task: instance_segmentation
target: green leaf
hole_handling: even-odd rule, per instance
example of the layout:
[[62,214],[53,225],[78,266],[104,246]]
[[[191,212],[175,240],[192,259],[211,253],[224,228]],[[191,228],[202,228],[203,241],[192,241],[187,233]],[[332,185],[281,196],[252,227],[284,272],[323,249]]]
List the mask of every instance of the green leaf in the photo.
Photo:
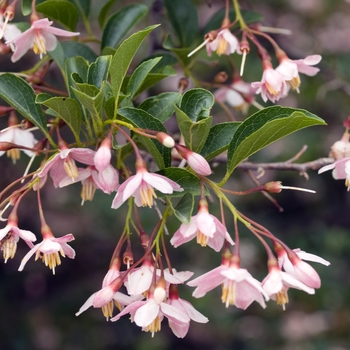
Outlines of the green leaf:
[[79,135],[81,127],[82,119],[82,115],[80,107],[77,101],[71,98],[67,97],[54,97],[47,99],[43,99],[48,96],[40,96],[40,94],[36,100],[37,103],[42,104],[46,106],[52,110],[63,120],[64,120],[71,129],[77,141],[80,142],[80,137]]
[[81,78],[83,82],[86,82],[87,80],[88,66],[88,62],[82,57],[70,57],[72,58],[68,58],[65,62],[65,70],[66,74],[65,74],[68,80],[67,82],[69,93],[71,97],[75,97],[74,93],[71,88],[75,86],[75,82],[73,79],[72,75],[73,73],[77,74]]
[[147,27],[147,28],[134,34],[125,40],[119,47],[114,55],[111,63],[110,70],[111,82],[112,90],[115,96],[115,112],[117,109],[120,91],[124,77],[126,76],[127,71],[134,56],[139,47],[147,35],[154,29],[159,25]]
[[214,103],[214,97],[212,93],[207,90],[199,88],[196,88],[186,91],[182,98],[180,108],[191,120],[191,121],[195,122],[209,117],[210,110]]
[[235,132],[241,123],[242,122],[227,122],[219,124],[212,127],[210,130],[205,143],[200,153],[208,160],[212,159],[223,152],[227,149],[233,137]]
[[106,46],[113,47],[117,47],[128,32],[147,14],[148,8],[146,5],[140,4],[131,4],[133,5],[126,6],[116,13],[111,16],[108,20],[104,28],[102,36],[101,45],[101,50]]
[[83,17],[84,15],[86,19],[88,17],[90,12],[91,0],[70,0],[70,2],[74,3],[81,13]]
[[185,141],[186,146],[193,151],[199,153],[205,143],[211,127],[212,123],[212,117],[207,118],[196,122],[192,122],[190,118],[182,111],[176,106],[175,107],[176,117],[179,128]]
[[46,119],[42,110],[40,106],[35,103],[35,95],[34,91],[30,85],[21,78],[9,73],[5,73],[0,76],[0,97],[4,99],[7,103],[13,107],[22,115],[28,120],[38,127],[53,145],[55,145],[48,131],[46,124]]
[[76,25],[78,21],[79,17],[79,12],[76,6],[69,1],[65,0],[46,0],[46,1],[36,6],[36,10],[41,13],[45,16],[60,23],[72,31],[75,31]]
[[[140,109],[129,107],[124,107],[117,110],[117,114],[124,120],[139,128],[152,130],[166,132],[166,130],[161,122],[146,112]],[[171,162],[171,152],[169,148],[164,147],[161,143],[154,139],[151,139],[145,136],[137,135],[137,137],[152,156],[160,169],[169,166]]]
[[238,127],[229,146],[227,155],[228,161],[226,174],[220,185],[226,182],[229,177],[238,164],[245,159],[271,143],[283,137],[306,127],[316,125],[325,125],[324,120],[305,110],[289,108],[277,106],[272,106],[259,111],[248,118]]
[[22,0],[21,7],[22,12],[23,16],[27,16],[31,13],[32,9],[32,0]]
[[98,17],[98,21],[101,28],[104,27],[105,22],[109,13],[110,8],[112,7],[114,3],[116,3],[117,0],[109,0],[102,8]]
[[179,184],[185,191],[180,192],[174,191],[171,197],[180,197],[187,193],[191,194],[195,196],[201,194],[201,187],[200,183],[199,178],[185,169],[181,168],[172,167],[168,167],[161,170],[156,173],[163,175]]
[[176,92],[166,92],[158,95],[150,97],[142,102],[137,108],[144,110],[162,122],[165,122],[175,111],[175,105],[179,103],[181,98],[181,94]]
[[176,206],[177,207],[173,207],[173,211],[175,216],[177,217],[179,221],[185,224],[189,224],[190,223],[194,205],[194,196],[190,193],[188,193],[184,195]]
[[191,0],[166,0],[164,1],[167,11],[168,17],[179,39],[181,47],[189,47],[196,39],[199,33],[198,25],[198,21],[197,10],[194,4]]
[[174,53],[177,57],[183,64],[185,67],[189,66],[193,59],[193,56],[189,57],[188,58],[188,54],[193,50],[193,47],[176,48],[174,44],[171,39],[170,35],[167,35],[164,40],[163,43],[163,47],[168,50],[169,50]]
[[128,96],[125,100],[126,104],[129,104],[132,100],[139,89],[145,80],[147,76],[152,69],[161,59],[161,57],[157,57],[144,62],[139,65],[135,70],[131,76],[128,83],[126,90],[126,95],[129,95]]
[[[222,8],[213,15],[206,25],[203,30],[203,33],[206,34],[212,30],[216,30],[220,28],[225,15],[225,10],[226,9]],[[241,10],[241,13],[246,24],[250,24],[260,22],[264,19],[262,15],[259,13],[253,11]],[[233,22],[236,18],[236,14],[235,12],[232,8],[229,13],[230,21]],[[237,22],[234,26],[229,29],[238,29],[239,27],[239,23]]]
[[63,49],[65,57],[65,59],[72,57],[80,56],[84,58],[90,63],[94,62],[97,58],[98,57],[96,53],[88,46],[86,44],[79,42],[65,41],[60,43]]
[[110,65],[112,58],[111,56],[101,56],[97,58],[96,62],[92,63],[89,67],[88,72],[88,84],[92,84],[99,88],[101,87],[102,82],[107,80]]

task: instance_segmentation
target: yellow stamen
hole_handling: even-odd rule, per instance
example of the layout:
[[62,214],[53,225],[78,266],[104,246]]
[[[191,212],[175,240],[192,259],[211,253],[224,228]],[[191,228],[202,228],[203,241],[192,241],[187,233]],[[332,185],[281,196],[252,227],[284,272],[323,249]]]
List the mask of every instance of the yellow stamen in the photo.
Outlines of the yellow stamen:
[[216,52],[219,56],[225,53],[226,53],[227,48],[228,44],[228,43],[224,38],[220,37],[219,36],[218,41],[219,41],[218,46],[216,50]]
[[16,164],[16,161],[20,159],[20,150],[18,148],[14,148],[7,151],[7,157],[12,159],[13,164]]
[[3,255],[5,262],[6,263],[9,258],[14,258],[17,248],[17,242],[15,238],[9,233],[1,240],[0,245],[2,252],[3,250]]
[[55,273],[55,267],[60,265],[61,264],[61,260],[59,254],[60,253],[62,257],[65,257],[65,255],[62,249],[58,252],[50,253],[43,253],[42,257],[40,254],[41,254],[40,250],[37,250],[35,257],[35,261],[39,259],[40,257],[46,266],[48,266],[53,272],[54,275]]
[[197,243],[201,245],[203,247],[207,246],[207,241],[208,243],[209,238],[208,236],[203,234],[200,230],[197,230]]
[[152,334],[152,338],[154,337],[154,333],[160,331],[161,329],[161,321],[159,317],[157,316],[153,322],[151,324],[144,328],[144,331],[153,333]]
[[46,47],[45,43],[46,43],[45,39],[38,31],[35,35],[33,45],[33,50],[35,54],[40,54],[40,58],[42,58],[42,54],[46,54]]
[[85,204],[84,203],[84,201],[92,201],[96,190],[96,186],[92,178],[90,177],[83,182],[82,185],[81,195],[82,201],[81,205]]
[[299,88],[301,81],[300,83],[300,78],[298,74],[296,77],[295,77],[291,80],[287,81],[290,86],[292,90],[296,90],[299,94]]
[[228,308],[229,305],[234,305],[235,303],[236,296],[235,293],[235,282],[233,281],[225,281],[222,285],[222,295],[221,299],[223,303],[225,303],[226,308]]
[[285,310],[285,304],[289,302],[289,300],[287,292],[284,287],[283,289],[279,292],[275,294],[276,299],[276,303],[279,305],[282,305],[283,310]]
[[146,206],[152,207],[153,205],[153,197],[156,198],[157,198],[156,194],[155,194],[154,190],[150,185],[146,184],[145,185],[141,185],[140,191],[140,195],[141,201],[143,207]]
[[106,304],[107,305],[102,306],[102,312],[104,316],[105,316],[107,321],[112,317],[113,313],[114,306],[113,301],[113,300]]
[[268,91],[271,95],[277,96],[279,92],[272,88],[272,86],[267,82],[265,82],[266,87]]
[[69,177],[74,181],[74,180],[78,175],[78,170],[76,165],[74,159],[68,156],[65,160],[63,165],[66,172]]

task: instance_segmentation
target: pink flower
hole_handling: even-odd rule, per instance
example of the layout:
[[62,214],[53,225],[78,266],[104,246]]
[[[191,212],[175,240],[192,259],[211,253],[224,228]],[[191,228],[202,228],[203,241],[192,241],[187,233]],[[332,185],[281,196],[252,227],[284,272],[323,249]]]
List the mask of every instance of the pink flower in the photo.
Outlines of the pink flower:
[[130,177],[120,186],[112,204],[112,208],[116,209],[120,207],[129,197],[133,196],[135,199],[135,204],[138,206],[147,206],[152,207],[153,203],[153,198],[157,198],[154,189],[155,189],[165,194],[171,194],[175,191],[183,192],[183,189],[175,182],[169,179],[164,176],[148,172],[146,168],[142,167],[142,168],[137,169],[136,175]]
[[106,167],[110,164],[111,156],[111,148],[112,144],[110,138],[110,136],[109,136],[103,140],[100,146],[96,152],[94,158],[94,162],[95,166],[98,171],[102,171],[106,169]]
[[35,245],[25,256],[22,261],[18,270],[22,271],[25,265],[30,258],[35,252],[35,260],[41,258],[45,265],[52,269],[54,275],[55,273],[55,267],[61,264],[59,253],[64,257],[67,256],[71,259],[75,259],[75,253],[74,249],[70,247],[67,243],[73,241],[74,237],[71,233],[59,238],[55,238],[52,234],[50,230],[46,227],[47,232],[43,236],[43,241],[40,243]]
[[81,33],[71,32],[50,26],[54,23],[46,18],[38,20],[34,21],[29,29],[21,34],[10,40],[6,41],[6,44],[9,45],[14,44],[15,48],[14,53],[11,59],[13,63],[20,59],[29,49],[33,48],[33,50],[36,54],[40,54],[40,57],[48,51],[52,51],[56,48],[57,42],[56,36],[63,36],[70,37],[75,36]]
[[175,248],[191,240],[195,237],[197,237],[197,241],[202,247],[207,245],[216,251],[220,251],[226,239],[232,246],[234,243],[223,224],[215,217],[208,212],[208,207],[206,201],[201,200],[199,204],[198,214],[192,217],[189,224],[181,224],[180,228],[175,232],[170,242]]
[[[10,41],[17,37],[17,36],[21,34],[21,31],[16,25],[10,24],[7,23],[4,29],[3,30],[4,22],[3,16],[4,15],[0,14],[0,40],[3,36],[5,40],[6,41]],[[14,50],[14,48],[12,45],[11,49]]]
[[284,97],[288,94],[288,86],[285,80],[282,75],[271,67],[267,67],[264,69],[263,76],[261,82],[254,82],[251,84],[253,88],[257,88],[256,92],[257,94],[261,93],[262,98],[266,103],[268,99],[275,102]]
[[36,236],[30,231],[26,230],[22,230],[18,228],[18,221],[9,218],[8,223],[6,227],[0,230],[0,247],[3,252],[3,256],[6,263],[9,258],[13,258],[16,252],[17,248],[17,243],[19,240],[19,238],[23,239],[29,246],[32,242],[36,241]]
[[290,60],[287,56],[283,56],[280,61],[280,65],[275,70],[280,73],[293,90],[299,90],[300,80],[299,73],[303,73],[309,76],[314,76],[320,69],[311,66],[319,63],[321,59],[321,55],[311,55],[313,56],[308,56],[304,59],[296,60]]
[[[34,136],[31,132],[27,130],[23,130],[17,127],[10,127],[5,130],[0,132],[0,142],[10,142],[24,147],[33,148],[37,141]],[[12,149],[8,151],[8,156],[12,158],[14,164],[18,158],[19,160],[20,154],[20,149]],[[32,158],[33,152],[29,150],[24,149],[23,152]],[[6,152],[4,151],[0,151],[0,156]]]
[[262,287],[260,282],[253,278],[247,270],[239,268],[236,263],[232,263],[228,266],[222,265],[195,279],[186,284],[193,287],[198,287],[193,291],[193,296],[197,298],[204,296],[209,291],[215,288],[222,283],[222,301],[227,307],[230,305],[234,305],[239,308],[246,309],[253,301],[257,301],[264,309],[265,307],[264,296],[267,302],[269,297]]
[[92,306],[95,308],[101,308],[104,316],[105,316],[107,321],[113,316],[114,303],[121,311],[125,305],[129,305],[130,303],[144,297],[139,295],[137,298],[128,296],[118,291],[121,286],[124,280],[120,278],[120,274],[119,270],[114,268],[109,270],[104,278],[102,285],[102,289],[97,292],[93,293],[82,306],[79,310],[75,315],[78,316]]
[[155,332],[159,331],[161,328],[161,322],[165,316],[171,321],[182,323],[190,323],[190,317],[182,310],[161,300],[163,298],[156,297],[152,292],[148,292],[148,299],[145,301],[136,301],[127,306],[126,308],[117,315],[111,319],[112,322],[119,320],[121,316],[130,313],[131,315],[131,321],[137,323],[135,324],[142,328],[142,330],[147,332],[151,332],[153,337]]
[[38,174],[38,178],[44,178],[49,171],[54,183],[54,186],[57,188],[62,180],[68,175],[73,183],[78,176],[78,170],[76,165],[75,160],[81,163],[89,165],[93,165],[95,152],[93,150],[86,148],[65,148],[58,151],[60,152],[56,154],[48,161],[46,163],[42,169]]
[[[185,314],[192,320],[199,323],[206,323],[209,321],[208,318],[203,315],[199,312],[187,301],[183,299],[179,298],[177,286],[171,284],[169,292],[169,297],[166,303],[173,306],[179,310],[180,310]],[[172,330],[175,335],[179,338],[184,338],[189,330],[190,322],[183,322],[173,319],[169,319],[169,326]]]
[[300,259],[303,259],[320,263],[327,266],[331,264],[324,259],[315,255],[304,252],[299,249],[295,249],[287,254],[287,252],[282,248],[277,249],[279,266],[284,268],[285,271],[293,276],[308,287],[318,289],[321,285],[321,281],[319,276],[315,270],[307,263]]
[[206,47],[208,56],[212,56],[211,55],[214,50],[219,56],[223,54],[228,55],[233,54],[236,50],[240,55],[239,43],[238,39],[231,33],[229,29],[221,29],[214,40],[210,41],[207,42]]
[[315,290],[307,286],[301,282],[292,275],[282,271],[278,266],[270,266],[269,273],[262,282],[262,286],[268,296],[276,301],[278,305],[282,305],[284,310],[286,302],[288,303],[287,289],[292,288],[303,290],[309,294],[314,294]]
[[345,184],[347,187],[348,192],[350,189],[350,157],[339,159],[337,161],[331,164],[325,166],[320,169],[319,168],[318,174],[320,174],[326,171],[333,169],[332,175],[334,179],[338,180],[339,179],[345,179]]

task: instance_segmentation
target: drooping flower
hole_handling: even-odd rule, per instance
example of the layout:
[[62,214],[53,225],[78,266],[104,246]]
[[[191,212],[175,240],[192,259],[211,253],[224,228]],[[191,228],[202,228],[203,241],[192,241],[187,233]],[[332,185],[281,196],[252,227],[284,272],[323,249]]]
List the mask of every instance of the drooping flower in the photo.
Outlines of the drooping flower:
[[[33,148],[37,141],[34,136],[30,131],[22,129],[18,127],[10,127],[5,130],[0,132],[0,142],[10,142],[17,145],[23,146],[29,148]],[[10,156],[14,164],[20,157],[20,149],[15,148],[7,151],[8,158]],[[32,158],[33,152],[29,150],[24,149],[23,152]],[[6,152],[4,151],[0,151],[0,156]]]
[[[4,41],[10,41],[14,39],[21,34],[21,30],[15,25],[6,23],[7,24],[4,23],[4,19],[2,14],[0,14],[0,40],[2,37],[6,40]],[[15,46],[11,45],[10,46],[13,52],[14,51],[14,47]],[[5,25],[5,28],[3,28],[4,26]]]
[[36,237],[31,231],[19,229],[17,220],[13,219],[10,214],[8,223],[4,229],[0,229],[0,248],[3,252],[3,256],[6,263],[9,258],[13,258],[16,252],[17,248],[17,243],[21,237],[29,246],[32,242],[36,241]]
[[257,88],[256,95],[260,93],[262,98],[266,103],[269,98],[270,101],[275,102],[284,97],[288,94],[289,87],[284,78],[280,73],[272,68],[271,63],[267,63],[265,62],[264,66],[264,70],[261,82],[254,82],[251,84],[253,88]]
[[282,75],[285,80],[293,90],[297,90],[299,93],[300,79],[299,73],[305,74],[309,76],[315,76],[319,70],[319,69],[315,67],[310,67],[321,62],[322,56],[318,55],[307,56],[305,59],[293,60],[289,59],[284,53],[280,59],[280,63],[276,70],[278,72]]
[[88,165],[94,165],[94,157],[95,153],[93,150],[86,148],[63,148],[49,160],[38,174],[38,178],[44,178],[49,171],[54,183],[54,186],[57,188],[62,180],[68,175],[71,179],[72,184],[78,176],[78,169],[75,163],[75,160],[81,163]]
[[96,152],[94,158],[94,162],[95,166],[98,171],[102,171],[106,169],[109,164],[110,166],[111,156],[111,150],[112,144],[110,136],[107,136],[102,142],[100,146]]
[[175,182],[162,175],[151,173],[147,171],[144,161],[139,161],[136,166],[136,174],[130,177],[120,186],[112,204],[112,208],[115,209],[119,208],[129,197],[133,196],[135,199],[135,204],[138,206],[147,206],[152,207],[153,203],[153,198],[157,198],[156,194],[154,190],[155,189],[165,194],[171,194],[175,191],[183,192],[183,189]]
[[252,277],[250,273],[245,269],[240,268],[238,264],[234,260],[229,265],[225,264],[221,264],[220,266],[197,278],[187,283],[188,286],[197,287],[194,291],[192,295],[197,298],[204,296],[209,291],[215,288],[222,283],[222,301],[227,307],[230,305],[234,305],[239,308],[246,309],[253,301],[257,301],[264,309],[266,307],[264,299],[268,301],[269,297],[262,287],[260,282]]
[[200,200],[198,208],[198,214],[192,217],[189,224],[181,224],[180,228],[175,232],[170,242],[175,248],[197,237],[197,241],[202,247],[207,245],[216,251],[220,251],[226,239],[231,245],[235,244],[224,226],[214,215],[209,214],[206,200]]
[[215,39],[211,41],[210,39],[206,44],[206,47],[208,56],[212,56],[211,55],[214,50],[219,56],[223,54],[228,55],[229,55],[237,51],[237,53],[241,53],[239,46],[239,42],[235,35],[232,34],[229,29],[226,28],[219,31]]
[[345,179],[345,184],[347,188],[348,192],[350,189],[350,157],[339,159],[338,160],[331,164],[325,166],[319,169],[318,174],[320,174],[326,171],[331,170],[333,169],[332,174],[333,178],[337,180],[340,179]]
[[26,254],[22,261],[18,270],[21,272],[31,256],[35,254],[35,260],[41,259],[53,272],[55,275],[55,267],[61,264],[59,253],[60,253],[62,257],[68,256],[71,260],[75,258],[75,250],[66,243],[74,240],[74,236],[70,234],[57,238],[54,237],[49,227],[47,226],[42,227],[43,241],[38,244],[34,245],[32,249]]
[[56,48],[57,42],[56,36],[61,36],[70,37],[79,35],[80,33],[75,32],[71,32],[50,26],[54,23],[46,18],[38,20],[33,21],[31,27],[26,31],[21,34],[10,40],[6,41],[6,44],[9,45],[13,44],[15,47],[14,53],[11,59],[13,63],[14,62],[18,61],[28,50],[32,48],[35,53],[40,55],[40,57],[48,51],[52,51]]
[[287,253],[281,246],[274,246],[278,256],[279,267],[283,267],[285,271],[293,276],[308,287],[318,289],[321,285],[321,281],[319,276],[315,269],[308,264],[301,259],[304,259],[310,261],[317,262],[327,266],[331,264],[324,259],[315,255],[304,252],[299,249],[295,249]]
[[[192,320],[199,323],[206,323],[209,321],[208,318],[203,315],[199,312],[187,301],[183,299],[179,298],[177,285],[170,285],[169,292],[169,297],[166,302],[168,304],[173,306],[182,311]],[[175,335],[179,338],[184,338],[189,330],[190,322],[182,322],[175,319],[169,319],[169,326]]]

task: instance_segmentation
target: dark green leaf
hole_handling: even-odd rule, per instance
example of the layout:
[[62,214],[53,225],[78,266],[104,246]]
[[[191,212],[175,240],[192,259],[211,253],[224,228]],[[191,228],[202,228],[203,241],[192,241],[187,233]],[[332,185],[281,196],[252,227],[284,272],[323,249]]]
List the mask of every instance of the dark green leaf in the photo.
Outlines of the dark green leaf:
[[77,8],[74,4],[69,1],[65,0],[46,0],[46,1],[36,6],[36,10],[41,13],[45,16],[60,23],[65,26],[72,31],[75,31],[76,25],[79,18],[79,12]]
[[90,11],[91,0],[69,0],[73,3],[74,3],[79,10],[79,11],[86,19],[89,15]]
[[88,72],[88,83],[91,84],[95,85],[96,87],[100,88],[103,81],[107,80],[108,75],[109,71],[109,67],[111,62],[112,57],[110,56],[101,56],[97,58],[96,62],[92,63],[89,67]]
[[199,153],[205,143],[211,127],[212,123],[212,117],[205,118],[197,122],[193,122],[182,110],[175,106],[176,117],[179,128],[185,141],[186,146],[193,151]]
[[210,110],[214,103],[214,97],[212,93],[207,90],[199,88],[197,88],[186,91],[182,98],[180,108],[191,120],[191,121],[195,122],[209,117]]
[[82,116],[80,107],[77,101],[71,98],[67,97],[54,97],[44,100],[44,96],[39,96],[36,101],[37,103],[42,104],[46,106],[52,110],[63,120],[64,120],[71,129],[77,141],[80,142],[80,137],[79,135],[81,127],[82,120]]
[[[166,132],[166,130],[161,122],[146,112],[140,109],[128,107],[120,108],[117,112],[120,117],[130,123],[136,127],[144,129],[148,129],[156,131],[161,131]],[[156,140],[145,137],[137,134],[137,137],[152,156],[160,169],[169,166],[171,162],[171,153],[170,149],[165,147],[160,143]]]
[[167,35],[164,40],[163,45],[164,48],[174,53],[177,57],[183,64],[185,66],[189,66],[191,62],[193,59],[193,57],[188,57],[188,55],[193,49],[193,47],[176,48],[171,39],[170,35]]
[[126,95],[129,95],[128,96],[125,100],[126,104],[129,104],[132,100],[139,89],[143,83],[145,81],[146,77],[152,69],[161,59],[161,57],[157,57],[144,62],[139,65],[135,70],[129,80],[126,90]]
[[217,124],[211,128],[205,143],[200,153],[208,160],[212,159],[223,152],[227,149],[232,139],[235,132],[241,123],[242,122],[227,122],[225,123]]
[[165,168],[157,172],[158,173],[165,176],[179,184],[185,191],[179,192],[173,192],[172,197],[178,197],[182,196],[187,193],[191,194],[195,196],[201,194],[201,186],[198,177],[191,173],[185,169],[181,168],[169,167],[170,168]]
[[191,0],[166,0],[164,1],[167,11],[168,17],[179,39],[181,47],[189,47],[196,39],[199,33],[198,24],[197,10],[194,4]]
[[220,184],[225,183],[233,171],[239,163],[256,152],[275,141],[298,130],[302,129],[309,126],[326,124],[322,119],[311,113],[305,110],[273,106],[259,111],[248,118],[238,127],[228,148],[228,155],[227,172]]
[[43,133],[50,141],[53,145],[55,144],[52,139],[48,132],[46,124],[46,119],[42,110],[40,106],[35,103],[35,95],[34,91],[30,85],[21,78],[9,73],[5,73],[0,76],[0,97],[4,99],[7,103],[13,107],[28,120],[38,127]]
[[78,75],[84,83],[85,82],[87,81],[88,63],[84,58],[80,57],[70,57],[72,58],[68,58],[65,62],[65,68],[66,76],[68,81],[67,81],[69,92],[71,97],[75,97],[73,90],[72,92],[72,87],[74,87],[75,83],[72,77],[73,72],[74,73]]
[[96,54],[90,47],[85,44],[80,42],[65,41],[61,43],[65,55],[65,59],[72,57],[80,56],[84,58],[90,63],[94,62],[97,58],[98,57]]
[[117,47],[128,32],[147,14],[148,8],[146,5],[140,4],[133,4],[123,8],[119,11],[111,16],[108,20],[104,28],[102,36],[101,46],[101,50],[106,46],[113,47]]
[[177,207],[173,208],[174,214],[178,219],[181,222],[185,224],[189,224],[190,222],[193,210],[194,202],[194,196],[190,193],[188,193],[184,195],[176,206]]
[[98,17],[98,21],[101,28],[104,27],[105,23],[106,20],[108,15],[109,15],[109,11],[113,4],[117,2],[117,0],[109,0],[102,8]]
[[158,95],[150,97],[141,103],[138,107],[139,108],[144,110],[162,122],[165,122],[175,111],[175,105],[178,104],[181,98],[181,94],[176,92],[166,92]]
[[32,9],[32,0],[22,0],[21,7],[22,12],[23,16],[27,16],[31,13]]
[[[148,27],[147,28],[134,34],[124,41],[119,47],[114,55],[111,63],[110,70],[111,82],[112,90],[115,96],[115,101],[116,107],[118,106],[119,95],[123,80],[126,75],[127,71],[134,56],[139,47],[147,35],[154,29],[159,25]],[[114,107],[115,112],[117,108]]]

